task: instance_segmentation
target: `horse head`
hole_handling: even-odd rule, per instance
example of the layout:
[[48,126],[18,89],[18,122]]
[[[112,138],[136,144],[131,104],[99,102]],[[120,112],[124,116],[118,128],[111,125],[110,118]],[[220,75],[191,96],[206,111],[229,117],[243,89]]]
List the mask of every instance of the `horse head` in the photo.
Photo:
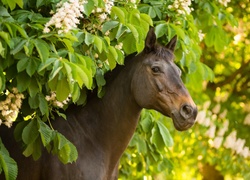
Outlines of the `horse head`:
[[181,131],[186,130],[192,126],[195,122],[197,114],[197,108],[188,91],[184,85],[181,79],[181,71],[178,67],[174,62],[174,53],[177,37],[173,37],[169,43],[165,47],[157,44],[156,40],[156,36],[152,27],[148,32],[145,43],[145,47],[142,53],[138,57],[138,61],[136,70],[133,76],[131,85],[131,89],[134,95],[135,100],[140,107],[148,109],[154,109],[160,112],[164,115],[172,118],[176,129]]

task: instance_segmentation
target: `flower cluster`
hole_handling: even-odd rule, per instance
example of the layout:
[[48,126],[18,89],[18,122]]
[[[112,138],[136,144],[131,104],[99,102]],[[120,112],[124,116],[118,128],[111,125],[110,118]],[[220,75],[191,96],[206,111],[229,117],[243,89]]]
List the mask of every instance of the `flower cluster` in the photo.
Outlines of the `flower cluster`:
[[9,127],[11,127],[13,122],[15,121],[17,117],[22,104],[22,99],[24,99],[24,95],[18,92],[17,88],[13,88],[12,91],[12,92],[7,91],[6,96],[7,96],[5,100],[0,102],[0,112],[1,110],[0,117],[0,126],[2,123]]
[[218,0],[218,2],[226,7],[227,7],[227,4],[232,0]]
[[250,113],[248,114],[247,115],[245,118],[243,123],[246,125],[250,125]]
[[55,92],[51,92],[51,94],[46,96],[46,98],[45,96],[46,101],[50,102],[52,106],[62,108],[70,102],[71,98],[70,95],[68,98],[61,102],[56,99],[56,94]]
[[83,10],[84,12],[83,5],[87,2],[84,0],[70,0],[67,2],[63,3],[61,2],[57,4],[57,8],[56,12],[52,17],[49,22],[45,24],[45,27],[43,31],[45,33],[51,32],[50,31],[49,27],[51,26],[55,26],[55,28],[60,29],[57,34],[66,33],[73,28],[76,28],[77,26],[80,22],[78,18],[82,18],[83,16]]
[[[244,148],[245,142],[245,140],[240,138],[237,139],[237,133],[235,130],[230,133],[225,139],[224,136],[227,131],[228,131],[229,121],[226,117],[227,113],[227,109],[222,112],[221,111],[221,106],[219,103],[215,105],[213,109],[211,111],[208,109],[210,105],[211,101],[207,101],[204,105],[202,110],[198,113],[197,118],[197,122],[203,126],[208,127],[209,127],[205,134],[209,139],[210,137],[209,143],[211,146],[217,149],[221,147],[223,145],[225,148],[230,149],[245,158],[250,157],[250,152],[249,147],[245,146]],[[218,119],[222,121],[224,121],[223,122],[222,126],[215,125],[215,121],[219,120]],[[247,122],[249,117],[250,119],[250,114],[248,118],[248,115],[245,119]]]
[[102,23],[103,22],[107,19],[108,15],[109,14],[111,13],[111,9],[114,5],[114,0],[104,0],[105,6],[103,8],[99,8],[99,7],[92,11],[92,13],[97,14],[98,14],[99,19]]
[[250,157],[250,152],[249,147],[244,147],[246,140],[244,139],[238,138],[237,140],[237,133],[236,131],[232,131],[226,138],[225,142],[224,143],[224,147],[229,148],[227,149],[232,149],[234,151],[238,154],[243,156],[245,158]]
[[193,12],[193,8],[189,7],[191,6],[191,0],[175,0],[173,4],[168,6],[169,9],[174,10],[179,14],[182,15],[186,14],[190,14],[191,12],[192,10]]
[[198,33],[199,40],[202,41],[204,39],[205,35],[202,31],[203,30],[199,30]]

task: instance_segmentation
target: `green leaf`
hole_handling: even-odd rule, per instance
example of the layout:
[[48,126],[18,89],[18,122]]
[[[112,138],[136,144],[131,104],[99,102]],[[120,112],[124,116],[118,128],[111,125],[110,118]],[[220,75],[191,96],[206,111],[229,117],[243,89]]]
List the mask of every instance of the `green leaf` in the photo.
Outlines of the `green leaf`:
[[44,70],[48,67],[53,63],[56,63],[54,62],[58,59],[56,58],[48,58],[45,62],[41,63],[39,67],[38,68],[38,73]]
[[138,152],[141,153],[145,154],[147,151],[147,145],[145,141],[146,140],[144,140],[140,138],[138,138],[137,144]]
[[8,17],[11,15],[8,13],[8,10],[2,6],[0,6],[0,16],[5,17],[3,16]]
[[84,6],[84,15],[85,13],[88,17],[90,15],[95,7],[95,5],[93,1],[94,0],[88,0],[86,4],[84,4],[83,8]]
[[74,48],[72,46],[73,44],[71,40],[67,39],[64,38],[63,41],[67,48],[70,52],[74,52]]
[[22,139],[25,144],[28,145],[32,143],[36,140],[37,137],[38,139],[39,134],[37,126],[37,121],[35,120],[30,120],[29,124],[23,129],[22,135]]
[[95,77],[97,84],[97,86],[104,86],[106,83],[106,81],[104,77],[104,73],[103,73],[102,69],[99,69],[99,67],[96,71]]
[[24,27],[23,29],[20,25],[15,24],[11,22],[9,22],[5,24],[9,31],[13,37],[16,37],[16,31],[18,31],[21,35],[23,38],[28,39],[28,36],[25,30],[24,31]]
[[18,168],[17,170],[17,164],[14,159],[12,159],[9,155],[9,153],[2,142],[1,137],[0,140],[0,172],[2,168],[3,170],[5,175],[5,179],[8,180],[15,180],[17,177]]
[[160,131],[161,136],[166,147],[167,145],[168,147],[173,146],[173,141],[172,137],[169,132],[167,128],[159,121],[157,121],[157,124]]
[[130,29],[134,37],[134,38],[136,41],[137,43],[139,40],[139,34],[137,30],[134,25],[130,24],[125,25]]
[[6,45],[1,43],[3,42],[0,42],[0,56],[2,56],[2,58],[5,58],[6,49],[3,47]]
[[36,3],[36,7],[38,8],[43,5],[44,5],[44,0],[37,0]]
[[132,43],[130,42],[135,42],[136,40],[135,41],[134,37],[132,33],[130,33],[123,39],[122,43],[123,41],[123,50],[124,50],[126,54],[131,54],[137,51],[137,49],[135,43],[130,44]]
[[0,38],[1,38],[7,43],[10,48],[13,48],[14,44],[12,40],[11,42],[11,39],[8,33],[1,31],[0,32]]
[[77,83],[73,83],[73,89],[71,91],[71,97],[73,102],[76,103],[79,99],[81,95],[80,88],[78,84]]
[[48,116],[49,114],[48,102],[46,100],[43,94],[39,94],[38,99],[39,97],[39,108],[42,114],[43,115],[44,115]]
[[20,72],[26,69],[27,65],[29,61],[29,58],[27,57],[25,58],[24,58],[18,61],[17,65],[17,69],[19,73]]
[[116,33],[115,37],[117,40],[129,29],[127,27],[122,24],[119,24],[119,26]]
[[49,48],[47,47],[47,43],[44,41],[40,39],[34,39],[34,44],[38,52],[40,59],[41,57],[42,62],[44,62],[48,59],[49,55]]
[[124,14],[125,10],[119,7],[115,6],[113,6],[111,10],[111,16],[113,17],[117,16],[119,19],[121,23],[125,24],[126,15],[125,12]]
[[28,61],[27,68],[26,66],[26,71],[29,76],[32,76],[37,70],[39,65],[39,61],[38,63],[37,58],[33,57],[31,57]]
[[73,78],[79,85],[81,88],[84,84],[88,89],[91,89],[93,79],[92,81],[92,75],[91,70],[88,69],[82,65],[77,65],[73,63],[69,63],[69,64],[72,69],[72,76]]
[[166,158],[164,158],[162,162],[159,163],[157,168],[160,172],[168,170],[169,174],[173,169],[174,167],[173,162]]
[[100,53],[102,53],[103,49],[103,45],[102,47],[103,44],[103,41],[100,37],[96,36],[94,36],[94,43]]
[[4,88],[5,90],[6,78],[2,70],[0,70],[0,92],[3,92]]
[[44,147],[45,146],[46,146],[52,141],[53,137],[53,130],[46,124],[42,121],[40,120],[38,120],[38,130],[40,133],[41,139]]
[[131,24],[139,26],[141,25],[141,21],[140,12],[136,9],[134,9],[130,11],[128,15],[129,15],[128,19]]
[[109,21],[104,23],[102,28],[102,32],[105,33],[110,30],[118,26],[119,22],[117,21]]
[[20,51],[21,51],[22,48],[23,50],[24,44],[28,41],[25,39],[23,40],[17,44],[17,45],[14,49],[10,51],[11,52],[9,53],[14,55]]
[[94,36],[91,34],[87,32],[85,34],[85,42],[87,46],[88,44],[88,46],[94,42]]
[[30,84],[28,88],[28,91],[31,97],[33,97],[38,93],[40,92],[42,88],[41,89],[41,84],[38,83],[40,83],[36,78],[32,78]]
[[34,96],[30,96],[28,99],[29,104],[30,108],[35,109],[39,107],[39,95],[38,94]]
[[155,28],[155,33],[157,37],[157,38],[161,37],[166,34],[167,34],[168,30],[168,24],[166,23],[160,23],[162,24],[158,24]]
[[28,125],[29,121],[23,121],[19,122],[15,127],[14,132],[14,137],[17,142],[18,142],[22,141],[22,137],[23,129]]
[[180,37],[183,41],[185,38],[185,33],[183,29],[182,28],[175,25],[171,23],[170,22],[170,27],[173,28],[179,38]]
[[31,41],[27,41],[23,48],[24,48],[25,52],[25,53],[27,56],[31,56],[33,52],[34,46],[33,42]]
[[7,3],[11,10],[15,9],[16,5],[17,4],[13,1],[11,1],[7,0]]
[[27,74],[26,72],[21,72],[20,74],[19,72],[16,78],[17,82],[17,87],[19,92],[22,92],[26,90],[30,84],[31,80],[31,79]]
[[50,81],[56,77],[54,76],[57,76],[59,72],[60,72],[63,67],[63,65],[61,61],[57,59],[54,61],[52,72],[51,70],[51,72],[49,76],[49,81]]
[[140,15],[141,21],[145,21],[146,23],[147,24],[151,26],[153,26],[153,22],[151,18],[149,18],[151,17],[146,14],[142,14],[142,12]]
[[114,47],[110,46],[109,49],[109,53],[107,55],[110,68],[112,71],[116,66],[116,61],[118,57],[118,55]]
[[157,124],[152,130],[152,135],[150,139],[150,142],[156,146],[160,151],[164,149],[165,146],[165,142],[164,142],[158,126]]
[[70,92],[69,83],[68,84],[67,78],[63,78],[59,80],[58,81],[56,87],[56,96],[59,101],[63,101],[69,96]]
[[150,115],[147,116],[142,119],[141,118],[140,124],[144,132],[147,133],[151,130],[152,126],[152,121],[150,117],[147,117]]
[[56,131],[56,135],[53,141],[54,143],[54,145],[53,152],[57,154],[60,161],[65,164],[67,163],[71,163],[75,161],[76,161],[77,157],[78,157],[78,153],[76,147],[61,134],[57,132]]

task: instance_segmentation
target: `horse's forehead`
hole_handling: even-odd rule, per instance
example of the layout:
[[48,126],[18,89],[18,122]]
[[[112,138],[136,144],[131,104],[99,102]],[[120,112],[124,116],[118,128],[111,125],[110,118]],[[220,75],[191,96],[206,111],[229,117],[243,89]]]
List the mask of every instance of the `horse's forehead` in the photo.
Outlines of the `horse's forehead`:
[[163,65],[163,66],[166,65],[172,65],[174,66],[175,64],[173,60],[173,55],[172,57],[170,56],[168,57],[158,56],[154,54],[151,55],[144,59],[144,63],[150,65],[156,64]]

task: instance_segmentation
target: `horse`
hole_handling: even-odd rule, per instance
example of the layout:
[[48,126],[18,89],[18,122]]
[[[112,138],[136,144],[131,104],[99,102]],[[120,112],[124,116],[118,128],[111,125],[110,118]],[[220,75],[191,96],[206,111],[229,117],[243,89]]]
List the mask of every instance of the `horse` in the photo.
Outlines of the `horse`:
[[125,59],[125,64],[113,79],[106,86],[106,93],[102,98],[94,97],[89,100],[85,106],[75,106],[66,111],[67,121],[63,120],[61,117],[57,117],[53,124],[53,128],[61,133],[75,145],[78,151],[78,159],[74,163],[64,165],[54,156],[44,151],[40,159],[35,161],[31,158],[24,157],[17,147],[12,134],[5,131],[0,130],[0,135],[11,156],[17,163],[19,168],[17,179],[24,180],[30,179],[35,180],[113,180],[118,179],[118,172],[119,160],[126,148],[133,135],[139,120],[140,113],[143,108],[156,110],[166,116],[172,118],[174,126],[177,130],[182,131],[186,130],[194,125],[197,114],[197,108],[188,91],[185,87],[181,79],[181,71],[174,62],[174,52],[177,40],[175,35],[165,47],[157,43],[154,28],[150,28],[145,39],[145,46],[142,52]]

